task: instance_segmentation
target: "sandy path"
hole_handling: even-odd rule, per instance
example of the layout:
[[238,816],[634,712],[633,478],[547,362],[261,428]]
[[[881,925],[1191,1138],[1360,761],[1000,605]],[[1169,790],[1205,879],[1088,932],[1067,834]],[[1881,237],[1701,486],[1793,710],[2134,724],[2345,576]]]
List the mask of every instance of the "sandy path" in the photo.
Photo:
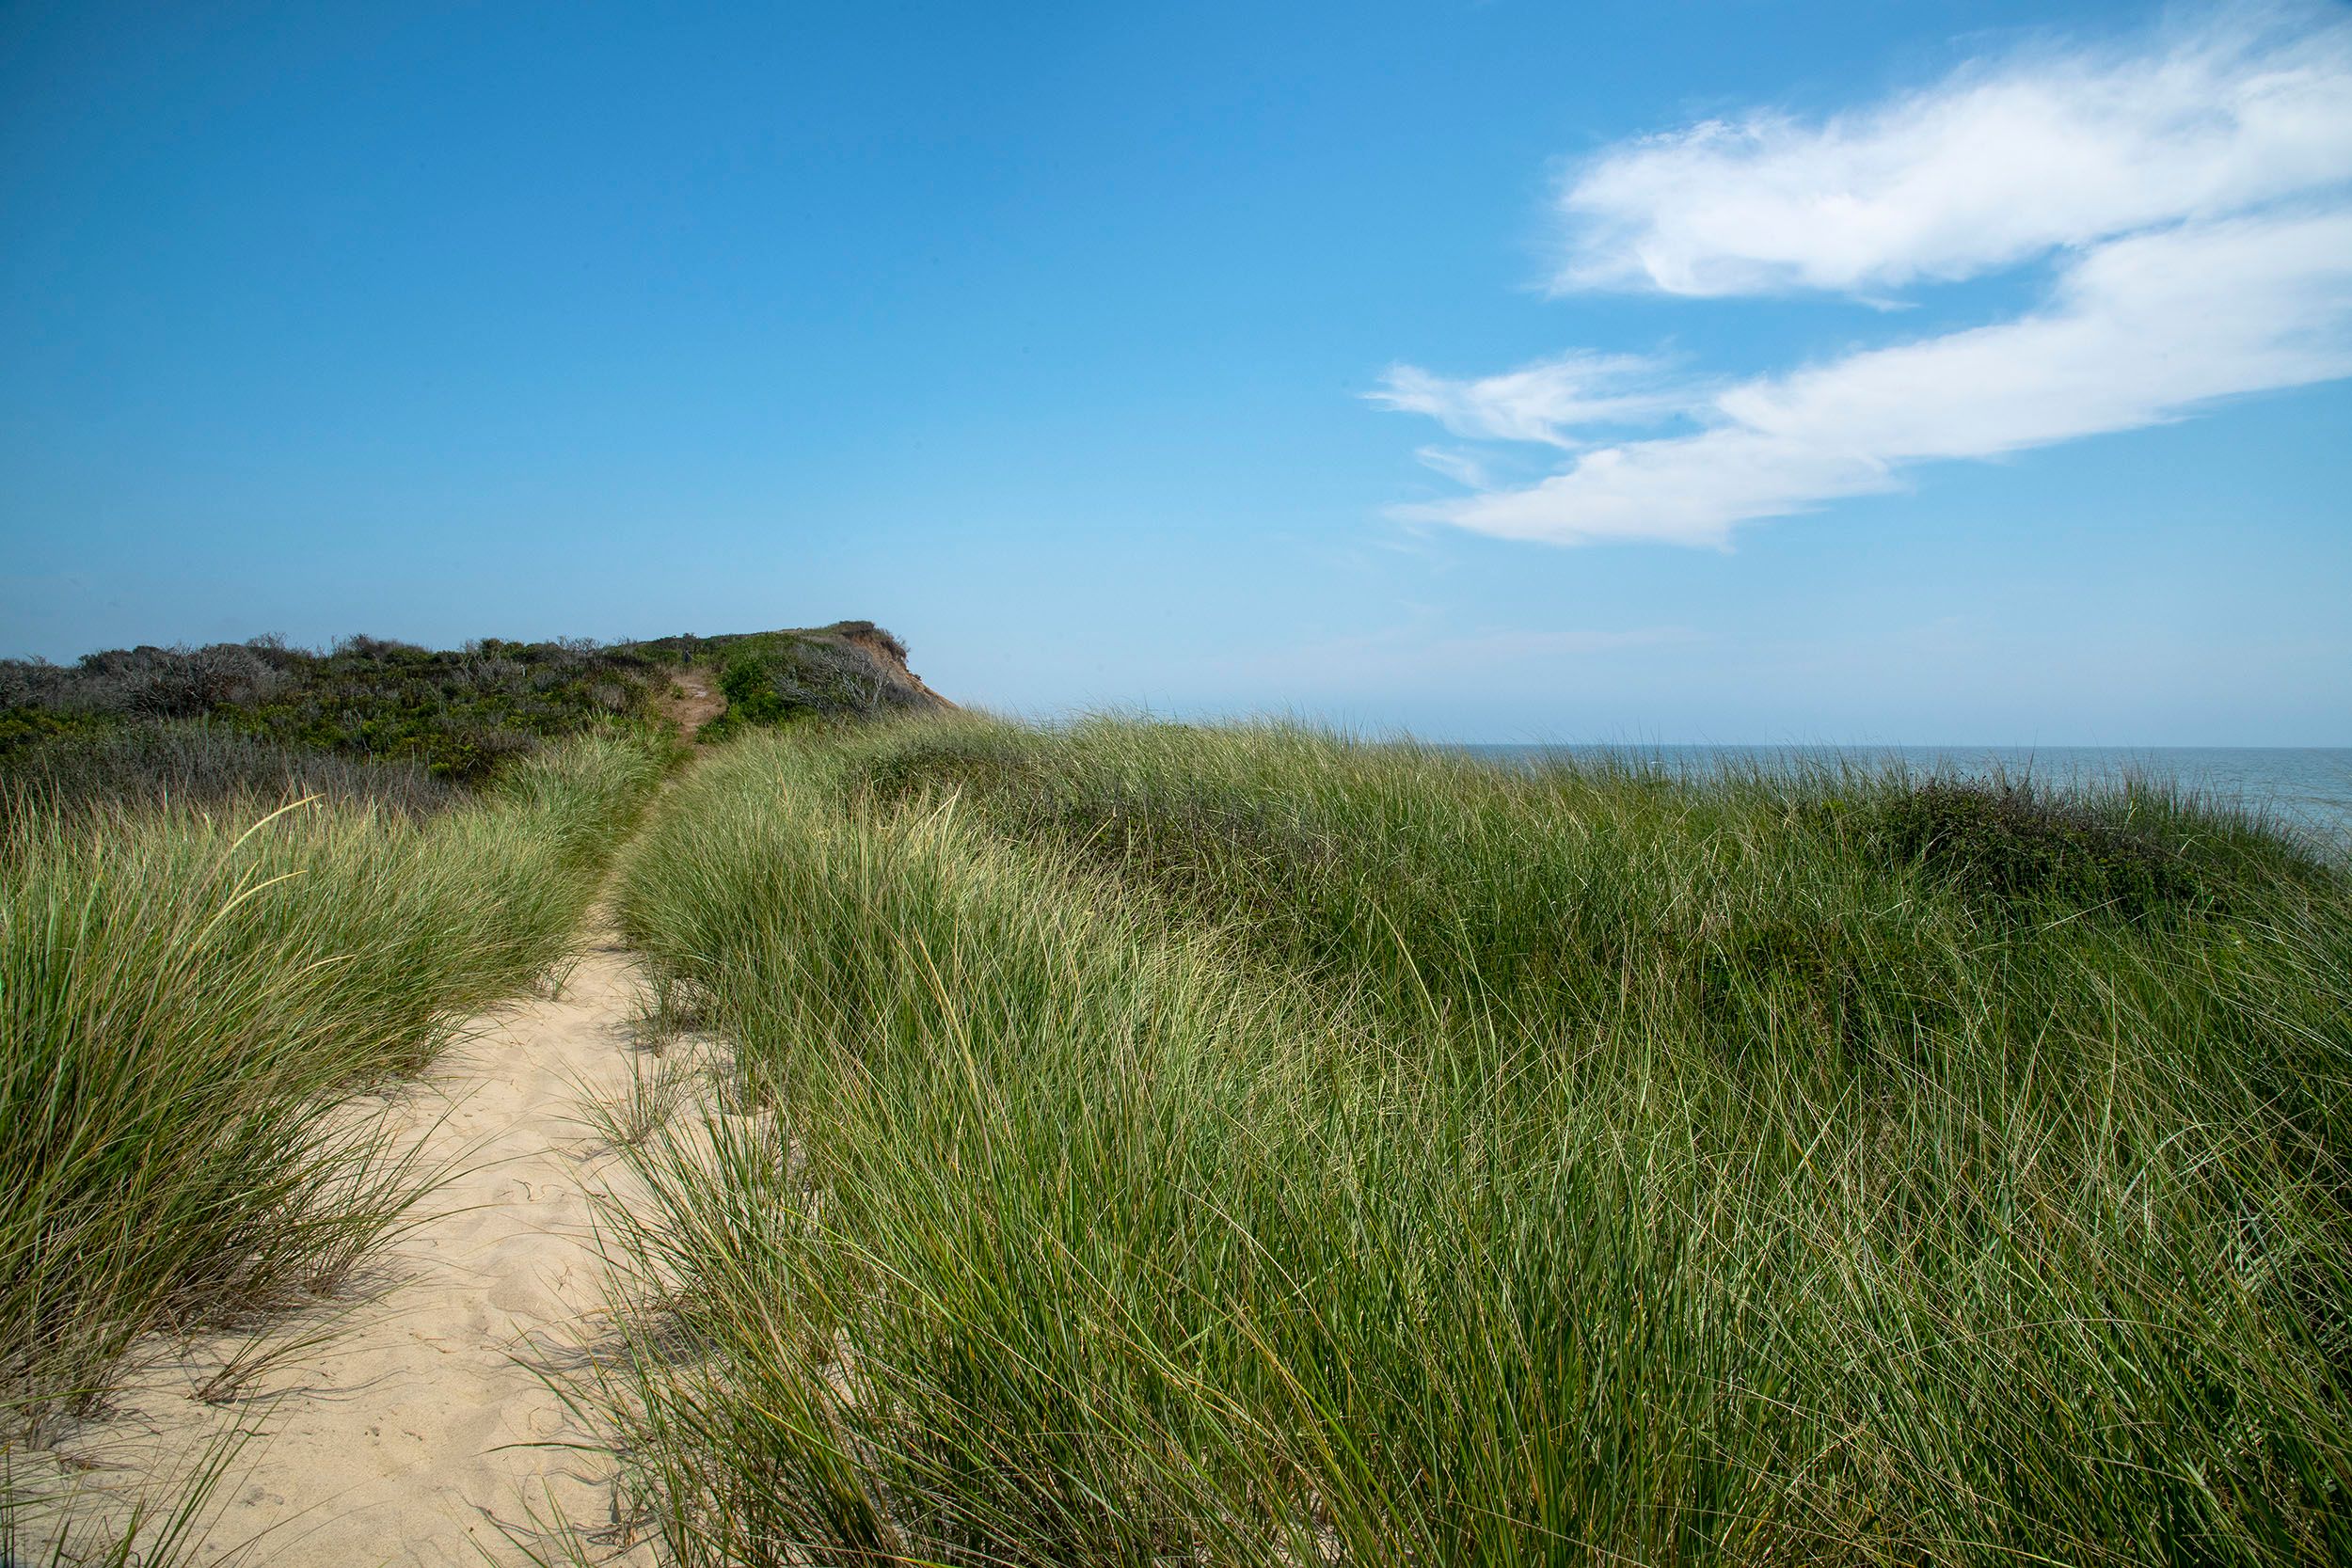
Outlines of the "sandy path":
[[[425,1201],[431,1217],[392,1245],[372,1295],[342,1307],[333,1339],[266,1370],[229,1416],[255,1433],[219,1494],[196,1560],[330,1568],[432,1568],[524,1560],[501,1529],[556,1518],[595,1536],[609,1532],[613,1516],[610,1462],[594,1453],[535,1445],[581,1437],[535,1370],[580,1340],[601,1305],[599,1265],[590,1242],[592,1195],[624,1180],[624,1167],[583,1120],[583,1096],[608,1095],[630,1083],[637,1055],[632,1025],[639,988],[627,954],[600,918],[590,919],[583,956],[554,1000],[517,1002],[475,1020],[427,1085],[405,1096],[393,1114],[430,1164],[464,1171]],[[138,1476],[175,1468],[223,1426],[224,1413],[191,1393],[236,1343],[224,1338],[143,1370],[108,1417],[60,1446],[62,1455],[95,1463],[96,1506]],[[611,1560],[636,1563],[651,1559],[613,1545]]]
[[726,698],[713,688],[711,676],[700,671],[690,669],[674,677],[670,691],[656,704],[679,728],[684,738],[691,743],[698,743],[699,733],[703,726],[725,710]]

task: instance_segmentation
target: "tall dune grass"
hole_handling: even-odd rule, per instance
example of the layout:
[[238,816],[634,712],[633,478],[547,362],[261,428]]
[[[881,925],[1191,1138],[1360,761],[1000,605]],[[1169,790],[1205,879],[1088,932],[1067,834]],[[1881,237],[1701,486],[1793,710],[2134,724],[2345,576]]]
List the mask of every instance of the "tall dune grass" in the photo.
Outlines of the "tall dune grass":
[[696,996],[736,1041],[738,1112],[639,1148],[657,1203],[617,1240],[661,1311],[644,1323],[613,1406],[651,1520],[683,1563],[2297,1561],[2352,1555],[2352,1260],[2345,1215],[2352,1023],[2352,898],[2342,872],[2253,824],[2152,791],[2069,800],[1857,774],[1683,781],[1624,767],[1512,775],[1445,755],[1269,730],[1206,732],[1106,722],[1056,735],[961,721],[832,739],[745,740],[684,784],[624,863],[624,918],[668,984]]
[[87,1405],[135,1336],[199,1324],[294,1291],[326,1287],[405,1212],[414,1193],[367,1117],[332,1113],[339,1100],[429,1063],[465,1014],[519,989],[556,959],[599,876],[601,858],[658,776],[660,763],[641,746],[577,740],[520,763],[484,799],[421,818],[347,799],[282,804],[253,798],[207,808],[17,812],[0,841],[0,1422],[16,1435]]

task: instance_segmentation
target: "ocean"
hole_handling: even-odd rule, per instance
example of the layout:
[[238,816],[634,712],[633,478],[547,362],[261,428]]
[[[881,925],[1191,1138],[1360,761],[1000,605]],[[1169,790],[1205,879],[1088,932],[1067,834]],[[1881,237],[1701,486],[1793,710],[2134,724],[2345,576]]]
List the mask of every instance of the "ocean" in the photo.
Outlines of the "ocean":
[[2264,748],[1899,747],[1586,745],[1467,745],[1460,749],[1496,761],[1518,762],[1616,755],[1699,775],[1718,768],[1856,763],[1869,767],[1899,767],[1915,772],[2025,779],[2068,787],[2111,786],[2132,777],[2169,781],[2204,797],[2261,813],[2347,855],[2352,855],[2352,748]]

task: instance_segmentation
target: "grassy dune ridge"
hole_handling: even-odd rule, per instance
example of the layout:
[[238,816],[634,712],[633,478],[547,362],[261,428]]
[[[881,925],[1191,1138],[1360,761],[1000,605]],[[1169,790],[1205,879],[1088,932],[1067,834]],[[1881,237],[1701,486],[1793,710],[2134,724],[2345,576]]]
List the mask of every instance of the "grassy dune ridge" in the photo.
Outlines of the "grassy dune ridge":
[[663,768],[654,749],[621,739],[577,739],[516,762],[480,797],[421,816],[350,797],[294,803],[248,796],[215,805],[12,812],[0,840],[0,1413],[12,1430],[74,1410],[103,1386],[113,1362],[142,1331],[201,1324],[332,1280],[406,1211],[415,1175],[390,1164],[371,1118],[322,1114],[352,1094],[430,1064],[459,1018],[520,989],[560,958],[607,856]]
[[2352,1554],[2352,1281],[2344,1201],[2352,1166],[2352,899],[2344,874],[2257,825],[2147,789],[2077,800],[1851,774],[1681,781],[1625,767],[1503,773],[1438,752],[1355,746],[1310,734],[1099,722],[1055,734],[960,720],[737,743],[684,784],[624,863],[623,918],[664,978],[736,1039],[738,1095],[772,1112],[642,1148],[659,1211],[622,1242],[666,1306],[615,1404],[645,1495],[681,1561],[1136,1562],[1156,1556],[1227,1561],[2305,1561]]

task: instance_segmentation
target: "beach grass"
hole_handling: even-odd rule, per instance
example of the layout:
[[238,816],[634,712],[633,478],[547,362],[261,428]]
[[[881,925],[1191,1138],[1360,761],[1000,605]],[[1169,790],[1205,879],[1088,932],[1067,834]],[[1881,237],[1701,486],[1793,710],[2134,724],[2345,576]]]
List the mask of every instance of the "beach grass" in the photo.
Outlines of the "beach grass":
[[213,1325],[291,1296],[329,1290],[410,1208],[423,1176],[392,1154],[377,1118],[351,1100],[428,1067],[464,1016],[525,988],[559,959],[607,857],[660,775],[665,759],[642,743],[594,737],[565,742],[516,762],[478,798],[417,806],[410,779],[388,804],[353,792],[288,800],[263,795],[9,811],[0,839],[0,1418],[10,1440],[28,1440],[102,1400],[119,1358],[141,1335]]
[[623,862],[620,911],[662,984],[727,1035],[734,1053],[710,1116],[631,1147],[654,1199],[611,1236],[643,1299],[604,1394],[649,1528],[681,1563],[2290,1562],[2352,1556],[2352,1281],[2344,1205],[2352,1136],[2352,894],[2342,867],[2262,823],[2149,786],[2085,797],[1858,768],[1678,776],[1621,762],[1515,769],[1273,726],[1202,729],[1109,720],[1050,732],[961,719],[739,740],[687,778]]

